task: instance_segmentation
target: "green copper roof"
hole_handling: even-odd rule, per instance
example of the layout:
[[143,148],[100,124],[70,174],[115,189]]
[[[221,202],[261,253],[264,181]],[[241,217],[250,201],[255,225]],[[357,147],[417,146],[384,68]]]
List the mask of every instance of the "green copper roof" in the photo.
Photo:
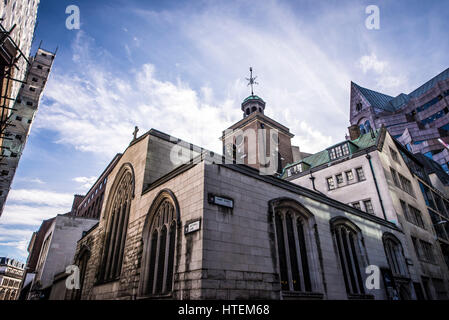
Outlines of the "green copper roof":
[[243,103],[247,102],[245,101],[254,100],[258,100],[263,101],[263,99],[256,95],[251,95],[249,96],[243,100]]
[[331,162],[328,150],[333,148],[346,142],[351,142],[349,143],[354,145],[349,148],[351,154],[357,151],[357,152],[375,145],[380,131],[380,129],[374,131],[374,138],[372,138],[371,133],[367,133],[360,136],[358,139],[346,141],[342,141],[330,147],[325,150],[319,152],[311,155],[299,161],[287,165],[284,169],[282,174],[282,178],[285,178],[287,175],[285,170],[302,162],[309,164],[311,168],[317,167],[324,164]]

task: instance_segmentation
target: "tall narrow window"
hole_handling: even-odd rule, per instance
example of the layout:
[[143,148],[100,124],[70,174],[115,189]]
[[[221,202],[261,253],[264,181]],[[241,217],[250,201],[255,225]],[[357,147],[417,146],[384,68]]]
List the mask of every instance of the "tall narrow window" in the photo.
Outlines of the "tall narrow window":
[[312,264],[316,269],[316,264],[312,257],[311,251],[316,250],[312,240],[314,235],[309,226],[312,216],[304,213],[304,209],[300,207],[290,200],[284,200],[284,203],[281,202],[274,210],[274,223],[277,247],[277,256],[279,264],[279,272],[281,285],[281,289],[284,295],[295,294],[296,292],[309,293],[317,290],[317,283],[312,282]]
[[173,276],[176,251],[176,246],[178,219],[179,218],[176,210],[177,206],[172,198],[164,193],[155,199],[149,213],[146,224],[144,234],[144,256],[141,283],[141,294],[146,296],[153,295],[157,296],[170,294],[173,289]]
[[111,200],[109,204],[109,211],[106,237],[106,241],[104,249],[102,269],[100,271],[100,279],[103,281],[110,281],[118,279],[121,273],[129,215],[133,190],[134,179],[132,171],[124,168],[124,172],[120,173],[116,185],[113,190]]
[[407,277],[409,276],[405,259],[402,246],[399,240],[394,236],[392,234],[386,233],[383,238],[384,247],[388,263],[392,272],[393,276]]
[[339,219],[336,223],[332,223],[333,237],[338,256],[339,261],[343,275],[346,290],[349,296],[359,296],[365,294],[364,285],[362,278],[361,270],[362,266],[361,253],[362,248],[360,248],[358,239],[359,231],[343,219]]
[[364,181],[366,179],[364,173],[363,169],[360,167],[358,168],[356,168],[356,170],[358,181]]
[[365,208],[365,212],[369,213],[370,214],[374,214],[374,211],[373,206],[371,200],[365,200],[363,201]]
[[331,190],[335,189],[334,179],[332,177],[328,177],[330,178],[327,178],[327,181],[328,189]]
[[87,247],[83,245],[83,248],[81,249],[77,259],[77,265],[79,269],[79,286],[80,286],[78,290],[74,290],[74,295],[71,297],[75,300],[80,300],[81,298],[88,266],[88,264],[90,257],[90,251]]

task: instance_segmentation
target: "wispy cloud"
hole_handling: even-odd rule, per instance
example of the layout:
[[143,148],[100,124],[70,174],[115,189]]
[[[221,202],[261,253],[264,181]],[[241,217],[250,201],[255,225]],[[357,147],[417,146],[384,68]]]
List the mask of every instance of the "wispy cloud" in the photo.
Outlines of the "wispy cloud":
[[74,181],[81,184],[80,188],[83,189],[90,189],[97,179],[97,177],[93,176],[91,177],[76,177],[72,179]]
[[73,200],[73,195],[66,193],[60,193],[51,191],[47,191],[38,189],[14,189],[9,192],[8,201],[23,203],[28,204],[48,205],[53,206],[70,206]]
[[378,59],[377,55],[374,52],[369,55],[365,55],[360,58],[358,62],[358,66],[365,74],[371,72],[374,74],[377,84],[378,89],[382,90],[397,89],[397,88],[402,89],[406,83],[407,79],[405,75],[401,74],[394,74],[390,65],[388,61]]
[[386,65],[387,67],[387,62],[385,61],[380,61],[374,53],[371,53],[371,55],[365,55],[360,58],[359,62],[359,66],[362,70],[365,74],[366,73],[371,70],[378,74],[382,74],[384,72]]

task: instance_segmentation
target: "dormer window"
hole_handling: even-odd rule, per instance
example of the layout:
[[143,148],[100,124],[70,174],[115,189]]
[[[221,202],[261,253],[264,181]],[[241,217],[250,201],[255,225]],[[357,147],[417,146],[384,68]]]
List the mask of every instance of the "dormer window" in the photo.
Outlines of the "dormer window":
[[349,149],[348,143],[344,143],[344,144],[339,145],[328,150],[330,159],[333,160],[337,159],[341,157],[349,155],[350,152]]

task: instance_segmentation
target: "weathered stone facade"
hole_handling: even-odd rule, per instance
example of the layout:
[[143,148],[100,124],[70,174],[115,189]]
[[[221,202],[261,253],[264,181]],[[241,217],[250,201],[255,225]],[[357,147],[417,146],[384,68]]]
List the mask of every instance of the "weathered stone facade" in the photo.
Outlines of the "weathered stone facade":
[[[81,266],[86,256],[88,263],[81,270],[82,287],[80,291],[74,290],[67,292],[68,299],[251,299],[332,299],[365,298],[386,299],[386,292],[382,280],[380,289],[365,289],[359,294],[348,294],[345,284],[334,238],[333,224],[344,222],[357,230],[358,273],[366,277],[365,269],[369,264],[389,268],[383,243],[383,235],[391,234],[405,244],[403,232],[392,223],[362,212],[318,193],[272,176],[259,175],[258,171],[243,165],[211,164],[219,159],[209,157],[207,152],[195,157],[198,153],[192,152],[194,160],[173,166],[169,156],[179,152],[178,147],[184,143],[155,130],[151,130],[130,144],[109,176],[99,224],[88,232],[78,243],[74,262]],[[148,295],[144,289],[148,275],[141,270],[148,270],[154,274],[156,265],[149,249],[149,231],[154,223],[156,209],[163,199],[168,199],[175,209],[176,233],[170,233],[176,241],[173,247],[164,242],[174,255],[172,271],[173,285],[165,283],[171,290],[152,290]],[[126,169],[133,172],[134,182],[121,269],[119,277],[107,282],[102,281],[100,276],[104,263],[106,243],[111,230],[109,222],[111,218],[110,204],[115,194],[115,187]],[[279,252],[280,234],[274,223],[274,216],[283,205],[299,212],[306,222],[303,229],[307,251],[302,250],[301,257],[307,257],[302,267],[308,267],[306,282],[310,283],[308,290],[293,290],[292,277],[295,273],[288,270],[288,283],[281,278],[285,274]],[[231,201],[233,205],[227,207],[213,203],[209,199],[211,194]],[[184,229],[199,219],[200,225],[198,230],[189,233]],[[157,270],[165,280],[171,264],[165,263],[165,270]],[[193,145],[183,151],[198,150]],[[159,281],[159,274],[155,274],[155,281]],[[169,254],[165,261],[170,261]]]

